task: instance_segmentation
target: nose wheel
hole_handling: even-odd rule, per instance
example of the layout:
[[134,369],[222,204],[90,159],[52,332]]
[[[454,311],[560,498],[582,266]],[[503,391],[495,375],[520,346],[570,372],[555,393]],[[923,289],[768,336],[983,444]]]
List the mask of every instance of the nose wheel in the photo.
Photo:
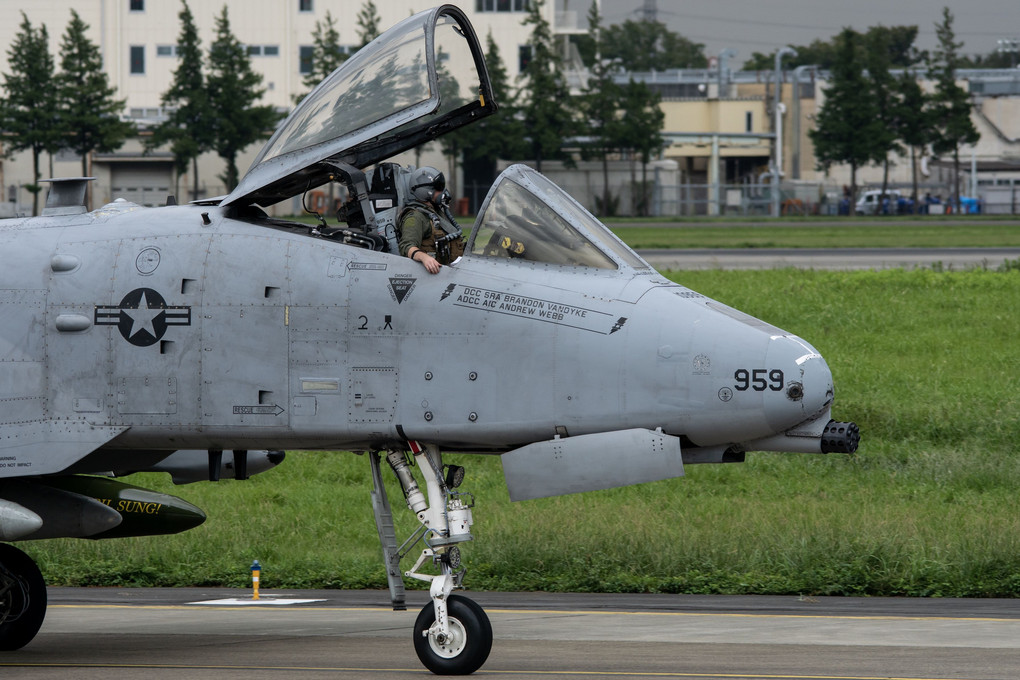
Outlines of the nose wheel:
[[449,595],[446,600],[448,623],[448,632],[442,632],[436,621],[436,608],[432,602],[425,605],[417,617],[413,631],[413,642],[417,656],[424,666],[434,673],[440,675],[462,675],[472,673],[482,666],[490,653],[493,636],[490,622],[482,607],[468,598],[458,595]]
[[10,545],[0,543],[0,651],[10,651],[20,649],[33,639],[41,626],[46,612],[47,602],[45,582],[36,564],[22,551]]

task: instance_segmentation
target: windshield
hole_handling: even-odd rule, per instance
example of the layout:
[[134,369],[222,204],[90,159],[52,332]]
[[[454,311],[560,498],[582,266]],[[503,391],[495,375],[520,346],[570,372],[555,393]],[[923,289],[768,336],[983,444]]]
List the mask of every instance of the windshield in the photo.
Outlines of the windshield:
[[619,265],[610,253],[626,264],[636,269],[648,269],[648,265],[584,208],[545,177],[525,166],[517,165],[507,169],[490,192],[476,223],[470,246],[472,255],[522,260],[569,266],[584,266],[602,269],[618,269]]

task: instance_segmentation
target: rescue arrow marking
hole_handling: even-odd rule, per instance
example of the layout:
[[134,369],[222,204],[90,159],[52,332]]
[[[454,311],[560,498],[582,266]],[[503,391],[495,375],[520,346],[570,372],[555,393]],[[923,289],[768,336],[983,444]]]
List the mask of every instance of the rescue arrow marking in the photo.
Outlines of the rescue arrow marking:
[[286,411],[278,405],[237,405],[233,406],[233,414],[238,415],[272,415],[277,416]]

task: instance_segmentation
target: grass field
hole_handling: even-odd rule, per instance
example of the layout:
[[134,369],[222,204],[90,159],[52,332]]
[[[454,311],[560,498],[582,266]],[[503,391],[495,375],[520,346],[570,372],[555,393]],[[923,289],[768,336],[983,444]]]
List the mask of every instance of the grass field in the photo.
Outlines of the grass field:
[[[760,217],[757,221],[716,218],[689,218],[673,221],[656,218],[608,219],[607,223],[620,238],[636,249],[709,248],[798,248],[886,247],[1020,247],[1020,219],[1013,216],[930,216],[923,219],[911,217],[876,218],[872,217],[851,218],[843,217],[805,219],[785,218],[778,221]],[[459,219],[465,233],[469,232],[474,222],[474,216]],[[292,218],[312,224],[316,221],[310,215]]]
[[981,247],[1020,247],[1020,222],[983,221],[954,224],[943,220],[931,221],[906,220],[877,223],[871,218],[852,221],[828,221],[824,223],[793,223],[789,222],[748,224],[716,223],[687,223],[664,226],[647,225],[614,226],[614,232],[635,249],[718,248],[806,248],[913,247],[920,248]]
[[[859,422],[864,441],[856,456],[752,453],[745,464],[689,466],[686,478],[621,489],[510,504],[497,458],[447,457],[469,467],[465,488],[477,495],[475,541],[464,548],[468,586],[477,589],[729,593],[778,593],[949,596],[1020,596],[1020,452],[1020,352],[1020,272],[904,270],[844,272],[778,270],[737,272],[703,271],[670,274],[676,281],[805,337],[827,357],[838,385],[834,418]],[[73,585],[249,585],[251,560],[262,561],[262,587],[385,587],[369,499],[369,463],[364,457],[337,453],[291,453],[281,467],[247,481],[171,487],[165,476],[137,475],[127,481],[175,493],[207,510],[210,516],[205,525],[179,536],[102,541],[58,540],[19,544],[34,556],[51,583]],[[401,533],[413,528],[395,486],[389,486]]]

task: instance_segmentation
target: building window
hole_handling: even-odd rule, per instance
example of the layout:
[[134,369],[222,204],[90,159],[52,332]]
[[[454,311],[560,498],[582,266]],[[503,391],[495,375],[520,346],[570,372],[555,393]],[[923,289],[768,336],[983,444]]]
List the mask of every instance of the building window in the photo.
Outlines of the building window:
[[753,114],[750,110],[745,113],[745,132],[749,133],[753,131]]
[[314,46],[299,46],[299,74],[308,74],[312,73],[313,67],[313,60]]
[[130,46],[130,73],[145,75],[145,50],[144,46]]
[[144,5],[144,0],[129,0],[129,8],[131,12],[143,12],[145,8]]
[[532,58],[532,47],[529,45],[521,45],[519,48],[519,72],[523,73],[526,69]]
[[299,12],[313,12],[313,0],[299,0]]
[[247,45],[247,52],[249,56],[279,56],[279,45]]
[[476,0],[476,12],[524,12],[528,10],[528,0]]
[[159,57],[174,57],[178,56],[178,51],[176,45],[157,45],[156,50],[156,55]]

